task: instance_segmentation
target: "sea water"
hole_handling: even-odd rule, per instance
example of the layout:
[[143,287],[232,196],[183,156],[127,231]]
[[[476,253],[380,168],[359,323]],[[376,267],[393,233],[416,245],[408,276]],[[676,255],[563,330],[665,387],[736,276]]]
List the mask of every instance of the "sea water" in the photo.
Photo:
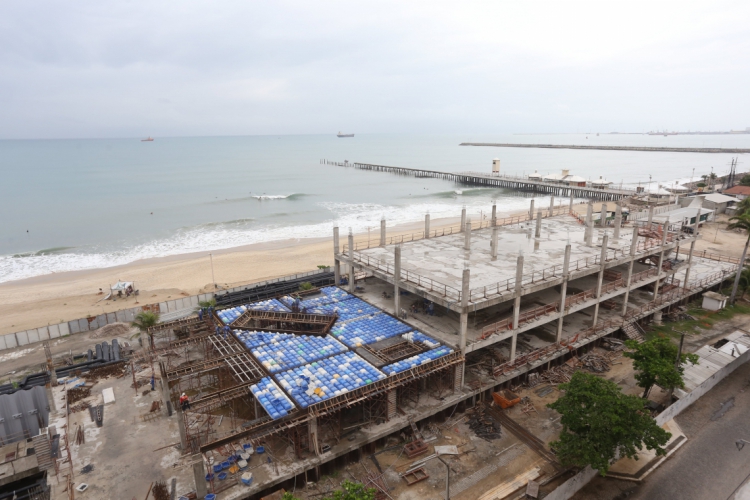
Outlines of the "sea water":
[[[717,147],[750,147],[750,136],[652,136],[619,134],[521,135],[356,135],[353,139],[327,135],[170,138],[157,138],[152,142],[141,142],[138,138],[120,139],[0,141],[0,206],[3,212],[0,233],[0,283],[51,273],[115,266],[146,258],[212,251],[263,242],[331,236],[334,224],[345,234],[349,228],[358,233],[371,232],[376,239],[382,216],[390,225],[421,220],[428,211],[433,219],[458,216],[463,205],[476,217],[496,200],[501,216],[527,208],[529,195],[508,190],[462,186],[449,181],[398,176],[319,164],[321,158],[447,171],[490,171],[493,157],[501,158],[501,172],[513,174],[555,173],[568,168],[572,174],[594,179],[601,175],[620,186],[685,180],[712,172],[726,174],[733,154],[721,154],[522,149],[458,146],[462,142],[488,142]],[[548,205],[548,198],[539,197],[538,206]]]

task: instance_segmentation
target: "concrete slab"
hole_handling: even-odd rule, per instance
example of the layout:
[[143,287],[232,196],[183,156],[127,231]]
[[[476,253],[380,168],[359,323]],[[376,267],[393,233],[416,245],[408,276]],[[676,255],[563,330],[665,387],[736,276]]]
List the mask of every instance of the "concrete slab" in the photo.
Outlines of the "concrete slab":
[[113,388],[107,388],[102,391],[103,403],[106,405],[111,403],[115,403],[115,399],[114,392]]

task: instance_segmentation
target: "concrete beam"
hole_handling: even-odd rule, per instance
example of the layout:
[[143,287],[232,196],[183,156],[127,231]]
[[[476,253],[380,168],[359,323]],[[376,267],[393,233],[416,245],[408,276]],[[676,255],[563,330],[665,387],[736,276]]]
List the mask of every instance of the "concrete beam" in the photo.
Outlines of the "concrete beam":
[[554,196],[550,196],[549,214],[550,218],[553,214],[554,212]]
[[591,246],[592,242],[593,228],[593,201],[589,200],[587,207],[587,213],[585,221],[585,226],[584,239],[586,246]]
[[203,498],[208,494],[206,483],[206,474],[203,457],[202,453],[198,453],[191,456],[191,461],[192,461],[195,485],[197,498]]

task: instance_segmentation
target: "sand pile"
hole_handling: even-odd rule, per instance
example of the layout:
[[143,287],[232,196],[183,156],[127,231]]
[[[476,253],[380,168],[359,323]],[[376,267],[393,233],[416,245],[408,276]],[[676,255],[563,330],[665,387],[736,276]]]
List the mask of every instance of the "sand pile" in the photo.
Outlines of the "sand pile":
[[90,338],[100,338],[129,337],[131,328],[129,323],[118,322],[109,324],[96,330],[95,332],[91,334]]

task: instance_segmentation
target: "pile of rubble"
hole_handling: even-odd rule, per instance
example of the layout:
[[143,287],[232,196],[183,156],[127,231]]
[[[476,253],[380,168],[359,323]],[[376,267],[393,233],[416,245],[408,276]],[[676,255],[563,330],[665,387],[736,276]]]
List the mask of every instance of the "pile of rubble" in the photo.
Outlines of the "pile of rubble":
[[501,438],[501,427],[490,414],[486,413],[485,407],[479,405],[467,411],[472,414],[471,415],[468,421],[469,428],[479,437],[489,441]]
[[101,379],[113,376],[118,378],[124,375],[126,367],[124,360],[123,362],[92,369],[86,373],[82,374],[81,376],[89,381],[95,382]]
[[90,394],[91,388],[86,386],[82,386],[80,387],[75,387],[67,390],[66,397],[69,405],[73,405],[77,402],[89,396]]

